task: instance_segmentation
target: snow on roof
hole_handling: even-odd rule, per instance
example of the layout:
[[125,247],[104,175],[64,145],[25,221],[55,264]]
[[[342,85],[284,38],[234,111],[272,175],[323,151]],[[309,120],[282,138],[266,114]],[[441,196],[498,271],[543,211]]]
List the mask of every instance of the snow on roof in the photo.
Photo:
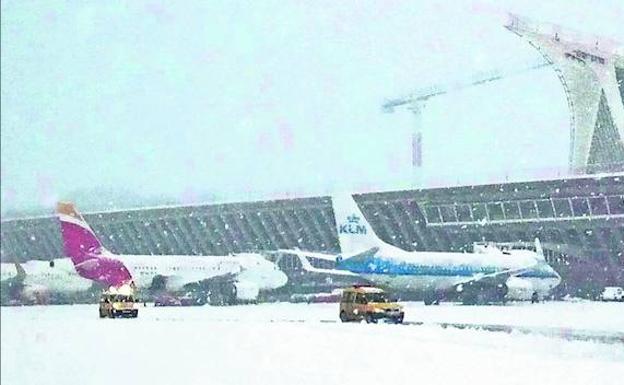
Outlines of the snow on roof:
[[381,289],[376,287],[370,286],[361,286],[357,285],[350,288],[345,288],[344,290],[352,289],[358,291],[366,293],[380,293],[385,292]]

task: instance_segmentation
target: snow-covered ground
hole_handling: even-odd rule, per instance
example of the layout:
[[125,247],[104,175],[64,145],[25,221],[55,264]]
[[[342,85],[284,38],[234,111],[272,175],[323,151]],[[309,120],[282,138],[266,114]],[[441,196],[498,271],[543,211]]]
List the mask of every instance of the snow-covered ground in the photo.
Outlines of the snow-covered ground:
[[624,344],[569,340],[530,334],[492,332],[438,327],[434,323],[510,324],[531,327],[558,327],[597,331],[614,334],[624,332],[624,304],[581,302],[472,307],[451,305],[426,306],[406,303],[406,320],[426,323],[422,326],[346,324],[325,321],[337,321],[337,304],[273,304],[229,307],[161,308],[141,308],[139,318],[122,320],[97,319],[97,305],[1,308],[1,384],[107,384],[121,382],[135,384],[250,384],[419,383],[448,385],[458,383],[501,384],[620,384],[624,373]]

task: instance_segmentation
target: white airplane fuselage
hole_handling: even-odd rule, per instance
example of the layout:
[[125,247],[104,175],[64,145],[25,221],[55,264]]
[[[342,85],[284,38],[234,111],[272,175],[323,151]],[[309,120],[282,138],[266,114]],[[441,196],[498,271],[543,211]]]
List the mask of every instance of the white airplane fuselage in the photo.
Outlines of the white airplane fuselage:
[[518,271],[518,275],[505,280],[509,290],[506,298],[514,300],[527,300],[536,291],[541,296],[547,295],[551,289],[559,284],[560,278],[548,264],[535,258],[534,253],[521,251],[513,251],[508,254],[497,251],[486,253],[417,252],[409,252],[393,246],[385,244],[375,253],[366,258],[352,261],[346,260],[340,262],[339,267],[358,274],[370,281],[394,289],[420,291],[444,291],[463,283],[469,277],[477,275],[487,275],[506,270]]
[[149,256],[143,255],[112,255],[108,257],[120,260],[129,271],[137,288],[142,289],[147,289],[151,287],[156,277],[161,276],[166,278],[166,288],[173,291],[181,289],[189,283],[199,282],[222,276],[231,276],[235,282],[256,286],[258,290],[269,290],[283,286],[287,281],[286,275],[277,268],[274,264],[257,254],[248,253],[231,256],[204,256],[170,255]]

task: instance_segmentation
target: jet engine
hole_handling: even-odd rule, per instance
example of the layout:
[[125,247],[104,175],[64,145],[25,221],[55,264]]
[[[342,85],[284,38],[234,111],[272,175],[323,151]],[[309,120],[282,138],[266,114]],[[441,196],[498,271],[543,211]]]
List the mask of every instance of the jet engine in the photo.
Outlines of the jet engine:
[[253,302],[257,300],[259,293],[259,286],[251,282],[235,282],[234,286],[236,290],[236,298],[238,302]]
[[50,294],[48,288],[42,285],[24,285],[21,292],[21,296],[24,302],[34,304],[47,304],[49,301],[49,296]]
[[506,284],[508,288],[507,298],[513,300],[529,300],[532,294],[535,290],[532,283],[529,280],[517,277],[512,277],[507,278]]

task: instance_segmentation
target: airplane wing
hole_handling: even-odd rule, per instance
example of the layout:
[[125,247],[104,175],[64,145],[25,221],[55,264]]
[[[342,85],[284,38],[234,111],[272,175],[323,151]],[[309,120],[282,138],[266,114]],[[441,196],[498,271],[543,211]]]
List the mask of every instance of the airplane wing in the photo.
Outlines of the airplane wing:
[[[347,256],[302,251],[297,249],[292,250],[280,249],[273,253],[276,254],[290,254],[298,257],[302,265],[303,269],[309,272],[343,276],[358,277],[360,275],[347,270],[338,269],[338,266],[342,260],[368,256],[375,253],[379,250],[378,246],[362,252]],[[311,257],[337,263],[335,269],[318,268],[313,266],[306,257]]]
[[175,291],[181,289],[190,284],[198,284],[202,285],[217,284],[236,281],[236,273],[225,271],[212,275],[195,275],[167,274],[169,275],[162,274],[156,275],[149,284],[150,289],[155,290],[159,290],[166,289]]
[[342,260],[349,259],[360,256],[366,256],[377,253],[379,251],[379,247],[374,247],[363,251],[356,253],[344,255],[340,254],[328,254],[324,253],[303,251],[298,249],[280,249],[273,252],[269,252],[269,254],[291,254],[299,256],[310,257],[332,261]]
[[303,257],[312,257],[331,261],[335,261],[335,254],[329,254],[316,252],[312,252],[304,251],[297,249],[279,249],[279,250],[267,253],[270,254],[290,254]]
[[317,273],[340,276],[357,276],[357,274],[348,271],[335,269],[318,268],[313,266],[307,258],[307,257],[311,257],[325,260],[333,262],[337,261],[336,260],[336,256],[329,254],[311,252],[307,252],[299,250],[285,250],[281,249],[283,250],[279,250],[274,254],[288,254],[297,256],[302,266],[303,270],[313,273]]
[[355,260],[368,258],[373,255],[375,255],[379,252],[380,248],[378,247],[372,247],[372,248],[359,252],[349,255],[343,256],[345,255],[338,255],[336,259],[337,264],[338,264],[344,260]]

